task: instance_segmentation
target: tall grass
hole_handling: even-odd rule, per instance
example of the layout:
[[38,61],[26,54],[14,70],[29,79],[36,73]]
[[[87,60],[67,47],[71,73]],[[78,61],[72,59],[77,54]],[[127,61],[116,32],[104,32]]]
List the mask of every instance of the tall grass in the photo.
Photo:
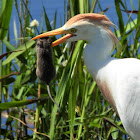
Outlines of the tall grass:
[[[56,139],[60,140],[69,139],[73,140],[108,139],[128,139],[128,135],[126,133],[118,116],[101,94],[95,82],[88,72],[84,64],[82,56],[85,41],[80,41],[69,44],[62,44],[58,47],[53,47],[54,58],[57,74],[55,79],[51,83],[50,87],[52,95],[60,106],[60,112],[57,111],[57,107],[48,97],[46,86],[38,81],[35,72],[36,68],[36,64],[35,41],[30,41],[30,38],[42,31],[42,27],[39,32],[36,28],[28,29],[30,21],[33,19],[29,8],[30,0],[21,0],[19,5],[16,0],[14,2],[11,0],[1,0],[0,25],[0,44],[1,48],[0,76],[0,103],[0,123],[1,127],[0,132],[2,138],[9,139],[13,138],[18,139]],[[117,53],[113,54],[114,57],[122,58],[127,57],[134,57],[139,58],[139,40],[140,34],[139,30],[140,20],[140,12],[135,20],[128,18],[128,22],[125,26],[124,22],[121,7],[127,11],[127,6],[123,0],[114,0],[117,13],[117,17],[119,21],[118,30],[114,30],[115,33],[120,40],[120,46]],[[95,12],[95,8],[98,7],[103,14],[108,8],[103,11],[101,8],[102,2],[95,0],[68,0],[68,6],[64,8],[68,11],[63,15],[67,15],[67,20],[73,16],[80,13]],[[20,32],[15,38],[21,39],[15,47],[9,38],[9,30],[8,30],[13,4],[15,5],[18,15],[20,26]],[[42,18],[45,22],[47,30],[51,30],[55,28],[57,14],[55,12],[53,25],[52,27],[49,20],[44,5],[42,8],[43,14]],[[5,117],[6,122],[2,122],[1,116]],[[132,42],[129,42],[129,38],[132,38]],[[15,27],[15,36],[16,34],[16,25]],[[54,36],[52,40],[56,39]],[[133,7],[132,0],[131,3]],[[28,104],[33,104],[29,106]]]

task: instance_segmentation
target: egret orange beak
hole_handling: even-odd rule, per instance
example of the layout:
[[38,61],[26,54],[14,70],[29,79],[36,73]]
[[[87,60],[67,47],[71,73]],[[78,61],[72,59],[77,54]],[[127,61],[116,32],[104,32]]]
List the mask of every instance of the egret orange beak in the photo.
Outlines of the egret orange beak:
[[64,36],[57,40],[52,43],[52,47],[56,46],[62,43],[66,42],[67,39],[73,36],[72,34],[68,34],[69,33],[67,31],[63,30],[62,26],[61,28],[56,29],[45,33],[39,35],[31,39],[32,40],[34,40],[40,38],[52,36],[57,35],[63,34],[67,34],[67,35]]

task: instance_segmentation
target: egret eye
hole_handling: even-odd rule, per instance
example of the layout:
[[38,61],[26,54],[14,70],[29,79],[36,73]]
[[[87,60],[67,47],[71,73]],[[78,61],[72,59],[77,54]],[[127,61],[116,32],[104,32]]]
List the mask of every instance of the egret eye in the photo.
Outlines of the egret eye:
[[69,29],[69,32],[72,33],[72,34],[77,32],[77,29],[73,28]]

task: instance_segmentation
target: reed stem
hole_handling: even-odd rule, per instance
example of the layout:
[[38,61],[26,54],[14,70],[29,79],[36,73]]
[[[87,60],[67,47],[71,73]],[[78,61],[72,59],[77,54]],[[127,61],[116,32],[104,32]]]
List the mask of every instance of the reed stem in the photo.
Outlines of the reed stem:
[[[0,82],[0,104],[2,101],[2,82]],[[2,71],[3,73],[2,68],[2,58],[0,61],[0,77],[2,77]],[[0,52],[1,52],[0,55],[4,54],[3,53],[3,41],[1,41],[0,44],[1,51]],[[0,136],[1,134],[1,120],[2,122],[1,117],[1,109],[0,112]]]

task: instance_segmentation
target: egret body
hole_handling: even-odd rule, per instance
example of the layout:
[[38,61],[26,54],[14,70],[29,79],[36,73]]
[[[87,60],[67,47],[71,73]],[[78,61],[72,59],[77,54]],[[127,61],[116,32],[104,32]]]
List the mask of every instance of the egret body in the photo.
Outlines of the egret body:
[[57,45],[66,41],[70,42],[75,41],[81,40],[85,40],[88,42],[84,50],[83,55],[85,64],[88,70],[96,82],[100,90],[108,102],[109,102],[119,115],[124,127],[126,131],[133,139],[138,140],[140,139],[140,62],[138,59],[132,58],[118,59],[111,57],[111,52],[115,44],[118,44],[118,40],[115,36],[110,29],[110,26],[115,26],[106,16],[98,14],[90,13],[85,14],[80,14],[73,17],[62,27],[58,29],[36,36],[33,40],[38,38],[60,34],[68,34],[63,37],[59,39],[52,43],[52,47]]

